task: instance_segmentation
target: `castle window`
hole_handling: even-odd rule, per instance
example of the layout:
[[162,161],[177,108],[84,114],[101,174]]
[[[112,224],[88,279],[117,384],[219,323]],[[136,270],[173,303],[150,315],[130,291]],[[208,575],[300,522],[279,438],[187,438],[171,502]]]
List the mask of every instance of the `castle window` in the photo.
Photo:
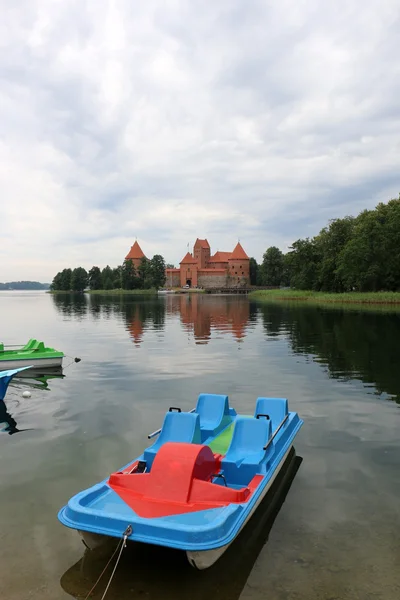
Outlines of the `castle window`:
[[235,271],[235,275],[237,275],[237,271]]
[[241,264],[239,268],[242,269],[242,265]]
[[244,272],[242,270],[242,275],[244,275]]

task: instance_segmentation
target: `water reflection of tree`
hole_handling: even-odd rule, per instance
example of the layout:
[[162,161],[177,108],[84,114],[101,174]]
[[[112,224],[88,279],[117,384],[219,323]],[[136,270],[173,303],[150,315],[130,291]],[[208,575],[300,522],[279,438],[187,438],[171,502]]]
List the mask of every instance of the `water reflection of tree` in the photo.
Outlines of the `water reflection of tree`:
[[229,333],[240,343],[246,335],[247,328],[257,322],[258,315],[256,306],[242,297],[232,296],[216,296],[190,295],[184,294],[165,297],[152,296],[142,297],[117,294],[119,295],[90,295],[89,312],[96,319],[113,317],[123,319],[130,334],[135,344],[140,345],[147,330],[164,330],[166,314],[177,315],[184,329],[190,332],[197,343],[208,343],[213,332],[219,335]]
[[145,298],[133,295],[132,296],[119,294],[113,295],[99,295],[95,294],[90,296],[89,312],[96,319],[104,318],[108,319],[112,317],[118,319],[122,319],[136,344],[140,344],[143,338],[144,331],[151,329],[159,330],[163,330],[165,325],[165,302],[156,296],[148,296]]
[[373,384],[378,393],[388,393],[400,404],[400,379],[393,363],[398,352],[398,341],[400,337],[400,316],[395,313],[387,313],[373,312],[291,305],[287,306],[274,303],[260,306],[264,327],[269,337],[284,333],[289,337],[294,353],[314,355],[318,361],[327,366],[331,377],[341,379],[359,379],[365,383]]
[[88,305],[88,300],[85,294],[77,293],[58,293],[51,296],[53,300],[54,305],[58,311],[62,314],[66,316],[83,317],[87,315]]
[[121,307],[121,311],[124,317],[127,328],[136,344],[141,344],[144,332],[152,328],[159,331],[163,330],[165,326],[165,304],[162,300],[154,299],[138,302],[126,302]]

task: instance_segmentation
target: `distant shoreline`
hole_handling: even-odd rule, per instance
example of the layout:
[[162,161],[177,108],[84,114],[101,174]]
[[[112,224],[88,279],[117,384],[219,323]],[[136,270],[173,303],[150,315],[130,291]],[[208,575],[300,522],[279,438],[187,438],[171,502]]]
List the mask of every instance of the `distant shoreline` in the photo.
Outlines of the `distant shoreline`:
[[[67,291],[61,290],[47,290],[47,293],[54,294],[83,294],[120,295],[157,295],[158,291],[162,292],[161,291],[166,288],[160,288],[157,292],[157,290],[153,288],[149,289],[138,289],[128,290],[117,288],[118,289],[106,290],[85,290],[81,292],[71,290]],[[205,289],[188,288],[190,289],[178,288],[172,288],[171,291],[175,294],[195,293],[200,294],[205,293]]]
[[71,290],[67,291],[59,290],[48,290],[48,293],[56,295],[59,294],[85,294],[118,295],[153,295],[157,294],[157,290],[153,289],[136,289],[132,290],[116,289],[109,290],[86,290],[82,292],[75,291]]
[[275,289],[271,290],[262,290],[251,292],[249,298],[262,301],[274,301],[301,302],[313,304],[360,305],[373,305],[390,306],[394,307],[397,305],[400,311],[400,292],[357,292],[335,293],[330,293],[300,290],[292,290]]
[[49,289],[49,285],[47,284],[35,284],[30,286],[28,285],[24,286],[20,286],[11,284],[7,284],[0,283],[0,291],[48,291]]

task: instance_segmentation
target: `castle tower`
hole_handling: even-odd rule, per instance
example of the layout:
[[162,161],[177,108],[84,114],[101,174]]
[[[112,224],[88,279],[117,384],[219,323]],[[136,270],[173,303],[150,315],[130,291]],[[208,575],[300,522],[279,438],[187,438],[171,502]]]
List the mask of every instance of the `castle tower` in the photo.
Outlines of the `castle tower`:
[[137,241],[135,241],[125,259],[128,260],[128,259],[132,260],[134,266],[136,270],[140,265],[142,258],[146,258],[140,246]]
[[187,253],[180,263],[180,278],[181,286],[188,285],[191,287],[198,286],[198,265],[197,258],[193,257],[191,253],[187,252]]
[[250,283],[250,260],[239,241],[228,260],[228,274],[232,281],[236,281],[237,285],[242,285]]
[[202,240],[197,237],[193,250],[193,255],[198,264],[199,269],[203,269],[207,267],[210,257],[210,245],[206,239]]

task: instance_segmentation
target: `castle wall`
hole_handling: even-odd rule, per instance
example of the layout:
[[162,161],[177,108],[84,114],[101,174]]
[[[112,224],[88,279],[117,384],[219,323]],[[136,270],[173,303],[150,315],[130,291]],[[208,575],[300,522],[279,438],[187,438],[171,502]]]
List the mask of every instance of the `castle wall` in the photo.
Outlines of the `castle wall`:
[[[218,271],[211,269],[206,270],[199,270],[198,279],[198,285],[203,288],[208,289],[213,288],[226,287],[227,281],[226,271]],[[210,272],[212,271],[216,271],[215,273]]]
[[207,266],[209,267],[207,268],[218,269],[222,269],[227,270],[228,268],[228,263],[226,262],[216,262],[212,261],[214,262],[209,262]]
[[168,287],[179,287],[180,285],[180,269],[166,269],[166,279],[165,286]]
[[239,278],[245,278],[249,283],[250,279],[250,267],[248,259],[229,259],[229,273],[230,277]]

